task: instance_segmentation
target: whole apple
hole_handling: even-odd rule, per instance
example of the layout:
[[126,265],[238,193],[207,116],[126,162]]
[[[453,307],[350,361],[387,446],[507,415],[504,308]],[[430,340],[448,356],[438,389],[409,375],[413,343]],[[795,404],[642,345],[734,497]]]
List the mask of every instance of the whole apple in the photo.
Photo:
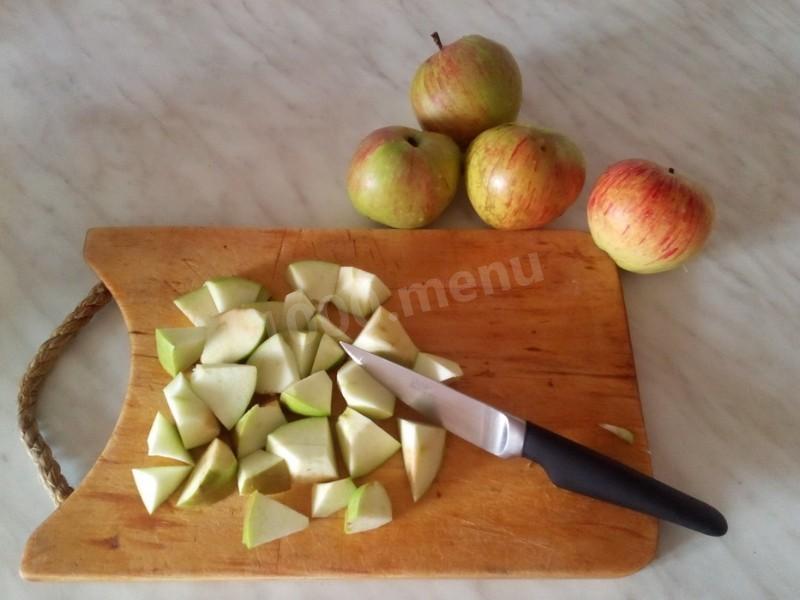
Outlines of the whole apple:
[[392,126],[373,131],[359,145],[351,161],[347,178],[347,190],[353,205],[358,212],[379,223],[396,228],[414,228],[426,226],[437,218],[451,202],[457,189],[460,166],[460,149],[448,136],[432,132],[426,132],[399,126]]
[[478,215],[489,225],[498,229],[528,229],[542,226],[561,215],[576,199],[583,187],[585,179],[584,159],[580,150],[569,138],[550,130],[516,124],[505,124],[483,132],[469,146],[465,160],[467,194]]
[[425,61],[418,69],[412,81],[410,93],[412,105],[422,129],[444,133],[464,147],[481,132],[494,126],[515,120],[520,109],[522,94],[521,75],[516,61],[505,46],[479,35],[469,35],[443,47],[437,34],[432,34],[440,50]]
[[620,268],[638,273],[656,273],[675,268],[699,251],[710,233],[714,217],[714,205],[708,194],[698,185],[655,163],[646,160],[632,159],[613,164],[599,177],[591,193],[587,208],[589,228],[597,246],[608,253]]

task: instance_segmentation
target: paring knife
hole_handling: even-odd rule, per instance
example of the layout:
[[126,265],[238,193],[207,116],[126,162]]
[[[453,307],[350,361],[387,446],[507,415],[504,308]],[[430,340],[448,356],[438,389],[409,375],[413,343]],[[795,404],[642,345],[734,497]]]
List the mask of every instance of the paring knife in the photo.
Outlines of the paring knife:
[[727,521],[718,510],[703,502],[606,456],[544,428],[516,417],[395,363],[346,343],[340,342],[347,354],[405,403],[435,423],[471,443],[501,458],[522,456],[540,464],[556,486],[659,518],[711,536],[723,536],[727,530]]

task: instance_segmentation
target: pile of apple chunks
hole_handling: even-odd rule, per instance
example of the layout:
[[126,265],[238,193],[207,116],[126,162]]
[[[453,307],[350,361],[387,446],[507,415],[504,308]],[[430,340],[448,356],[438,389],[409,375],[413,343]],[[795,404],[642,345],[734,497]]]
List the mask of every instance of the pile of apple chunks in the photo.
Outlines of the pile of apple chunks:
[[[451,360],[418,351],[397,317],[382,306],[391,292],[376,275],[354,267],[313,260],[290,263],[286,277],[294,290],[281,301],[269,301],[269,294],[261,284],[239,277],[216,278],[173,302],[195,326],[155,330],[159,362],[174,379],[164,388],[170,416],[157,412],[147,439],[148,455],[169,458],[183,464],[132,469],[134,481],[147,511],[151,513],[185,482],[176,504],[178,508],[217,502],[236,490],[247,498],[242,541],[249,549],[307,528],[310,518],[268,496],[288,490],[294,482],[313,484],[311,517],[327,517],[345,508],[344,531],[349,534],[375,529],[392,521],[391,500],[378,480],[357,486],[352,479],[365,477],[401,449],[414,502],[420,499],[430,487],[441,465],[445,443],[444,428],[399,418],[400,443],[373,421],[393,417],[396,399],[392,393],[352,360],[336,371],[336,380],[348,407],[336,418],[335,431],[349,477],[339,479],[330,424],[333,381],[328,373],[347,357],[338,342],[344,341],[404,365],[441,382],[461,376],[461,368]],[[329,301],[340,310],[368,320],[354,341],[324,315],[324,307]],[[219,438],[221,427],[231,431],[234,449]],[[280,396],[267,404],[253,403],[255,394]],[[206,445],[196,463],[188,450]],[[287,422],[284,409],[300,417]]]

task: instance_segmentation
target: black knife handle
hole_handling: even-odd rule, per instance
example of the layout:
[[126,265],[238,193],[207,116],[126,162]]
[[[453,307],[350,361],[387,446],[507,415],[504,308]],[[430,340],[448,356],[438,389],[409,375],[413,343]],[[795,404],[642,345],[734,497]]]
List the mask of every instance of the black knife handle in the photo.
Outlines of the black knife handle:
[[718,510],[703,502],[593,450],[527,421],[522,455],[542,466],[553,483],[558,487],[638,511],[713,536],[723,536],[727,530],[727,523],[724,517]]

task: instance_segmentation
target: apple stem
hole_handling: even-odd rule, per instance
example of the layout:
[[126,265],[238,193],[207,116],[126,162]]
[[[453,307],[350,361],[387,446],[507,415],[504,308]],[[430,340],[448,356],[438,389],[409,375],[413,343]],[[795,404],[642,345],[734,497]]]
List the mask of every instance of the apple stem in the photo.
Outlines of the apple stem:
[[675,172],[674,168],[670,167],[669,166],[668,171],[670,174],[674,174]]
[[438,47],[440,51],[441,50],[443,49],[443,45],[440,38],[439,34],[436,31],[431,34],[431,36]]

